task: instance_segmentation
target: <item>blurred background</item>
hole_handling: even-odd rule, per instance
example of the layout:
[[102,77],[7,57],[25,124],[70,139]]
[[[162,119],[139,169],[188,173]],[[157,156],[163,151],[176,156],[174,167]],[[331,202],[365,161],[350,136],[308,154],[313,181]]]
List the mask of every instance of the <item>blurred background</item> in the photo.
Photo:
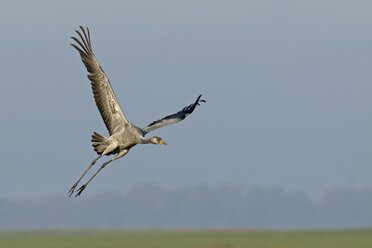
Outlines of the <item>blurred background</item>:
[[[372,2],[328,0],[302,1],[206,1],[45,1],[2,1],[0,11],[0,105],[1,141],[0,192],[1,228],[60,227],[185,227],[212,226],[274,227],[349,227],[372,226],[372,130],[372,71]],[[143,145],[133,148],[126,157],[112,163],[99,174],[79,198],[69,200],[67,192],[96,155],[91,146],[90,137],[93,131],[108,135],[94,102],[86,71],[77,52],[69,45],[79,25],[90,27],[93,49],[108,77],[126,116],[133,124],[143,127],[190,104],[201,93],[207,101],[183,122],[157,130],[152,134],[162,137],[170,146]],[[107,214],[93,221],[88,217],[99,212]]]

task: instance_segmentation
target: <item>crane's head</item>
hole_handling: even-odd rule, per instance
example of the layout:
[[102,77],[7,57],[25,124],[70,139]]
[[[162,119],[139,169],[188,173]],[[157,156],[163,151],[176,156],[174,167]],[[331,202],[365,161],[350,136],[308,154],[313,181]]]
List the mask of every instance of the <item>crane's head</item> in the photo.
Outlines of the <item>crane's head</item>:
[[162,140],[162,138],[155,136],[149,139],[149,141],[153,144],[158,144],[167,145],[167,144],[166,142]]

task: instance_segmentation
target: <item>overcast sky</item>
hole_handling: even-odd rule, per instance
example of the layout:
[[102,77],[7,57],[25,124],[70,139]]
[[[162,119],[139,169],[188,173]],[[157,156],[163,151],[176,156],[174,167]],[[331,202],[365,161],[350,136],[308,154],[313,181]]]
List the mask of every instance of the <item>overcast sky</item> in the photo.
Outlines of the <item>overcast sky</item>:
[[86,71],[77,52],[69,45],[75,29],[81,24],[90,28],[94,52],[110,80],[113,88],[127,118],[136,125],[142,127],[193,102],[201,92],[207,101],[183,122],[160,129],[152,133],[163,138],[170,146],[143,145],[134,147],[125,157],[112,163],[101,172],[83,193],[87,196],[112,189],[126,191],[135,184],[153,182],[168,188],[178,188],[186,185],[227,183],[264,186],[280,186],[287,190],[303,190],[318,198],[331,187],[372,188],[372,2],[331,0],[307,1],[172,1],[69,1],[2,1],[0,11],[0,92],[1,130],[0,197],[19,198],[34,198],[67,192],[96,155],[91,146],[90,137],[93,131],[108,135],[94,102]]

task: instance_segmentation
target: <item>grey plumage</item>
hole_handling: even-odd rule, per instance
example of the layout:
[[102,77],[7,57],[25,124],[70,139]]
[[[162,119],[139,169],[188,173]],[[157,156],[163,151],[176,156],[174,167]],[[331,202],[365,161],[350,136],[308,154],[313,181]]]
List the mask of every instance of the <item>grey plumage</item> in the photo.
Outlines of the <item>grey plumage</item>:
[[92,49],[89,29],[80,26],[81,31],[75,30],[80,38],[70,37],[78,44],[71,44],[80,54],[82,60],[88,72],[88,77],[91,82],[92,89],[95,101],[104,122],[109,132],[110,136],[107,138],[100,134],[94,132],[91,139],[93,148],[99,156],[91,162],[89,166],[76,183],[69,190],[70,196],[74,193],[75,189],[81,180],[98,159],[105,155],[117,154],[113,158],[103,164],[98,170],[87,182],[79,188],[76,196],[80,195],[92,179],[109,163],[124,156],[132,147],[138,144],[166,144],[161,138],[155,136],[149,139],[143,138],[146,134],[161,127],[176,123],[184,119],[193,112],[197,105],[201,102],[207,102],[204,100],[200,100],[201,95],[197,98],[195,102],[176,113],[165,117],[152,123],[146,127],[142,129],[130,123],[126,118],[121,108],[113,91],[109,80],[97,60]]
[[101,115],[108,130],[110,135],[123,131],[123,129],[128,122],[124,115],[112,89],[109,80],[99,64],[92,50],[89,30],[87,27],[87,32],[80,26],[83,36],[77,29],[76,32],[80,37],[82,42],[78,41],[80,40],[72,36],[71,38],[78,43],[80,47],[74,44],[70,44],[79,51],[81,58],[89,73],[88,77],[91,82],[92,89],[96,103]]
[[172,124],[176,123],[184,119],[193,112],[197,105],[200,105],[199,102],[207,102],[204,100],[200,100],[200,99],[202,95],[199,95],[195,102],[192,104],[183,108],[182,110],[174,114],[170,115],[167,116],[159,120],[153,122],[146,127],[142,129],[144,133],[145,134],[146,134],[156,129]]

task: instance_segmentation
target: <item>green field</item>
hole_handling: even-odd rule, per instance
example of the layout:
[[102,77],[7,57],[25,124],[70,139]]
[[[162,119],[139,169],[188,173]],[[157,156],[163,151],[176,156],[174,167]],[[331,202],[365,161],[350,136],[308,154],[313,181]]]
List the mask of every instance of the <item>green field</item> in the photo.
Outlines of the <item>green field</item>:
[[129,230],[96,230],[74,231],[0,231],[0,248],[7,248],[24,247],[47,248],[67,247],[92,248],[100,247],[115,248],[197,248],[228,248],[237,247],[272,248],[364,248],[372,248],[372,229],[365,229],[363,230],[321,231],[267,231],[245,230],[142,230],[135,231]]

